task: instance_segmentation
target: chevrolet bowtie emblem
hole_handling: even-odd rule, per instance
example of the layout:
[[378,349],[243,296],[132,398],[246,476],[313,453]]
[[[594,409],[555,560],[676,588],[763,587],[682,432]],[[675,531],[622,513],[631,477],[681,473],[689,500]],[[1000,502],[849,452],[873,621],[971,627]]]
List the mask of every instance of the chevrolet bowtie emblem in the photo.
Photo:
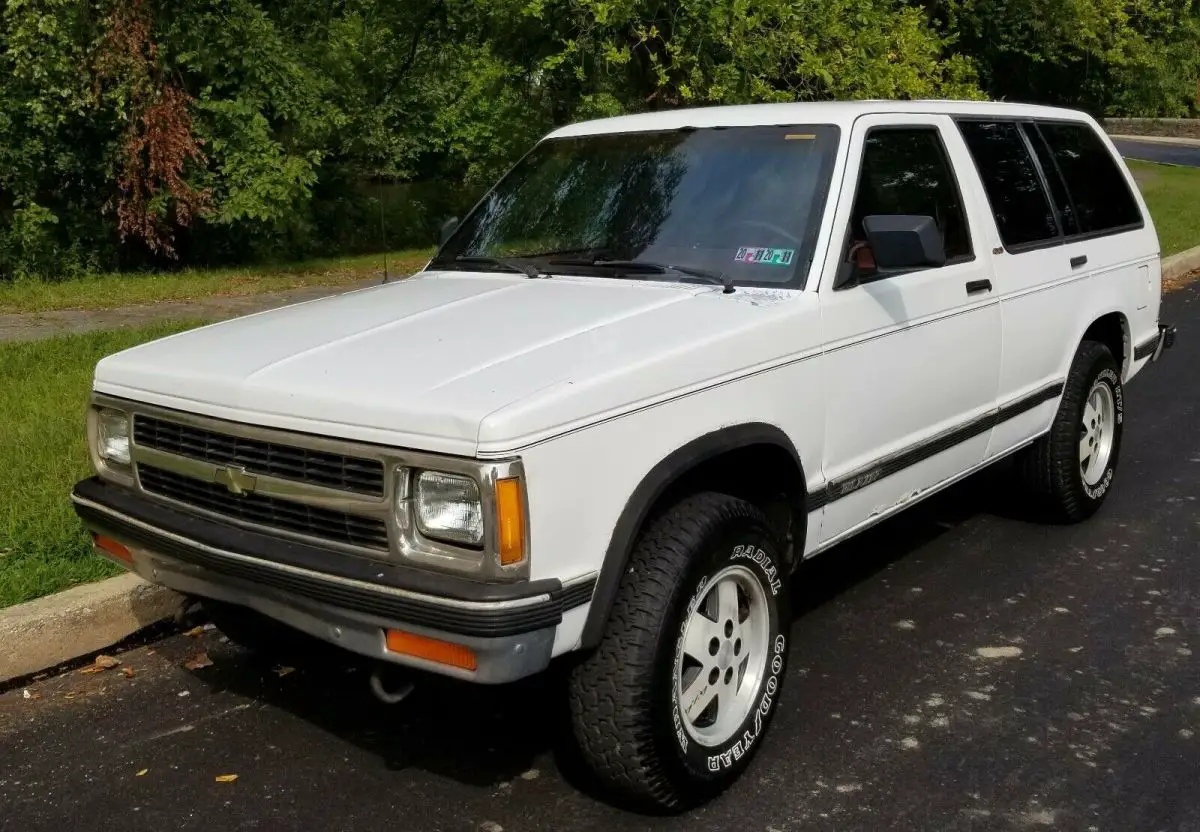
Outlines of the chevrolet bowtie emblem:
[[245,468],[238,466],[230,466],[228,467],[218,467],[214,472],[214,482],[226,487],[230,493],[240,496],[254,491],[257,483],[256,476],[247,472]]

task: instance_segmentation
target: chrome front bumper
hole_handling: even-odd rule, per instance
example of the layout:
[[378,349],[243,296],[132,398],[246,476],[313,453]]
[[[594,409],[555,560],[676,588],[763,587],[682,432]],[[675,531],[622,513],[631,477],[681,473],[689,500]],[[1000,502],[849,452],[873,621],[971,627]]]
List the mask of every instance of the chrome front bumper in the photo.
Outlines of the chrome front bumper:
[[[555,580],[507,584],[487,584],[356,558],[196,517],[149,500],[127,489],[92,479],[79,483],[71,496],[76,510],[90,530],[127,546],[133,557],[132,569],[146,579],[187,594],[243,605],[328,642],[367,657],[479,683],[504,683],[534,674],[549,665],[557,626],[565,612],[590,602],[595,576],[564,585]],[[396,629],[469,647],[476,654],[477,666],[473,672],[387,650],[385,631]]]

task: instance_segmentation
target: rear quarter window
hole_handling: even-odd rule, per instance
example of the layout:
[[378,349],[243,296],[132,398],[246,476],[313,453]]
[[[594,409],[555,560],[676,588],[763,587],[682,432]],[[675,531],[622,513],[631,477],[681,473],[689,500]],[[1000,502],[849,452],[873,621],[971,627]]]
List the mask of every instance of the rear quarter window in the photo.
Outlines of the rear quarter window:
[[[1139,208],[1118,163],[1100,137],[1089,124],[1063,122],[1039,122],[1038,126],[1065,185],[1074,209],[1074,218],[1082,234],[1096,234],[1139,226],[1143,221]],[[1047,177],[1053,176],[1053,171],[1046,170]]]
[[1008,121],[986,121],[962,120],[958,125],[982,180],[1003,244],[1009,248],[1036,245],[1059,238],[1059,227],[1037,167],[1017,123]]

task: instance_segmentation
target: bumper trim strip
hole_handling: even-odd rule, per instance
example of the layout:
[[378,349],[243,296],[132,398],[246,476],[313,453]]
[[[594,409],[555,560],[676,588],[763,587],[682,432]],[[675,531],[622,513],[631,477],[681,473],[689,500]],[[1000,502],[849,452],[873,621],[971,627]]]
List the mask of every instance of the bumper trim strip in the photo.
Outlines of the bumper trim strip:
[[373,614],[397,622],[404,622],[454,634],[484,637],[499,637],[523,634],[559,624],[563,613],[590,600],[594,576],[572,583],[569,588],[506,600],[472,601],[437,596],[361,581],[226,550],[151,525],[77,493],[71,496],[77,512],[90,528],[147,549],[152,553],[202,570],[209,579],[224,579],[263,587],[343,609]]
[[1177,327],[1173,325],[1160,324],[1158,334],[1135,347],[1134,354],[1134,361],[1140,361],[1150,358],[1154,361],[1158,360],[1164,350],[1172,348],[1176,339]]

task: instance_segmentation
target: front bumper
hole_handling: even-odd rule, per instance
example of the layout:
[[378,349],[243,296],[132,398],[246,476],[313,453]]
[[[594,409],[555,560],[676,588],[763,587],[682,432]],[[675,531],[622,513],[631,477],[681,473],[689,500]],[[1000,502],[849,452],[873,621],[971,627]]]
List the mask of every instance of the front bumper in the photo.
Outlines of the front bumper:
[[[563,585],[558,579],[506,584],[489,584],[365,559],[200,518],[147,499],[129,490],[94,478],[78,483],[71,497],[76,511],[91,531],[122,543],[133,554],[133,570],[144,578],[185,593],[244,605],[321,639],[367,657],[481,683],[503,683],[544,670],[550,661],[556,630],[564,612],[589,603],[596,579],[589,577]],[[389,651],[384,637],[387,629],[397,629],[466,646],[475,652],[478,666],[473,672]]]
[[1176,339],[1177,327],[1173,325],[1160,324],[1158,332],[1156,336],[1136,346],[1134,353],[1134,361],[1141,361],[1149,358],[1152,363],[1158,360],[1164,351],[1173,347]]

